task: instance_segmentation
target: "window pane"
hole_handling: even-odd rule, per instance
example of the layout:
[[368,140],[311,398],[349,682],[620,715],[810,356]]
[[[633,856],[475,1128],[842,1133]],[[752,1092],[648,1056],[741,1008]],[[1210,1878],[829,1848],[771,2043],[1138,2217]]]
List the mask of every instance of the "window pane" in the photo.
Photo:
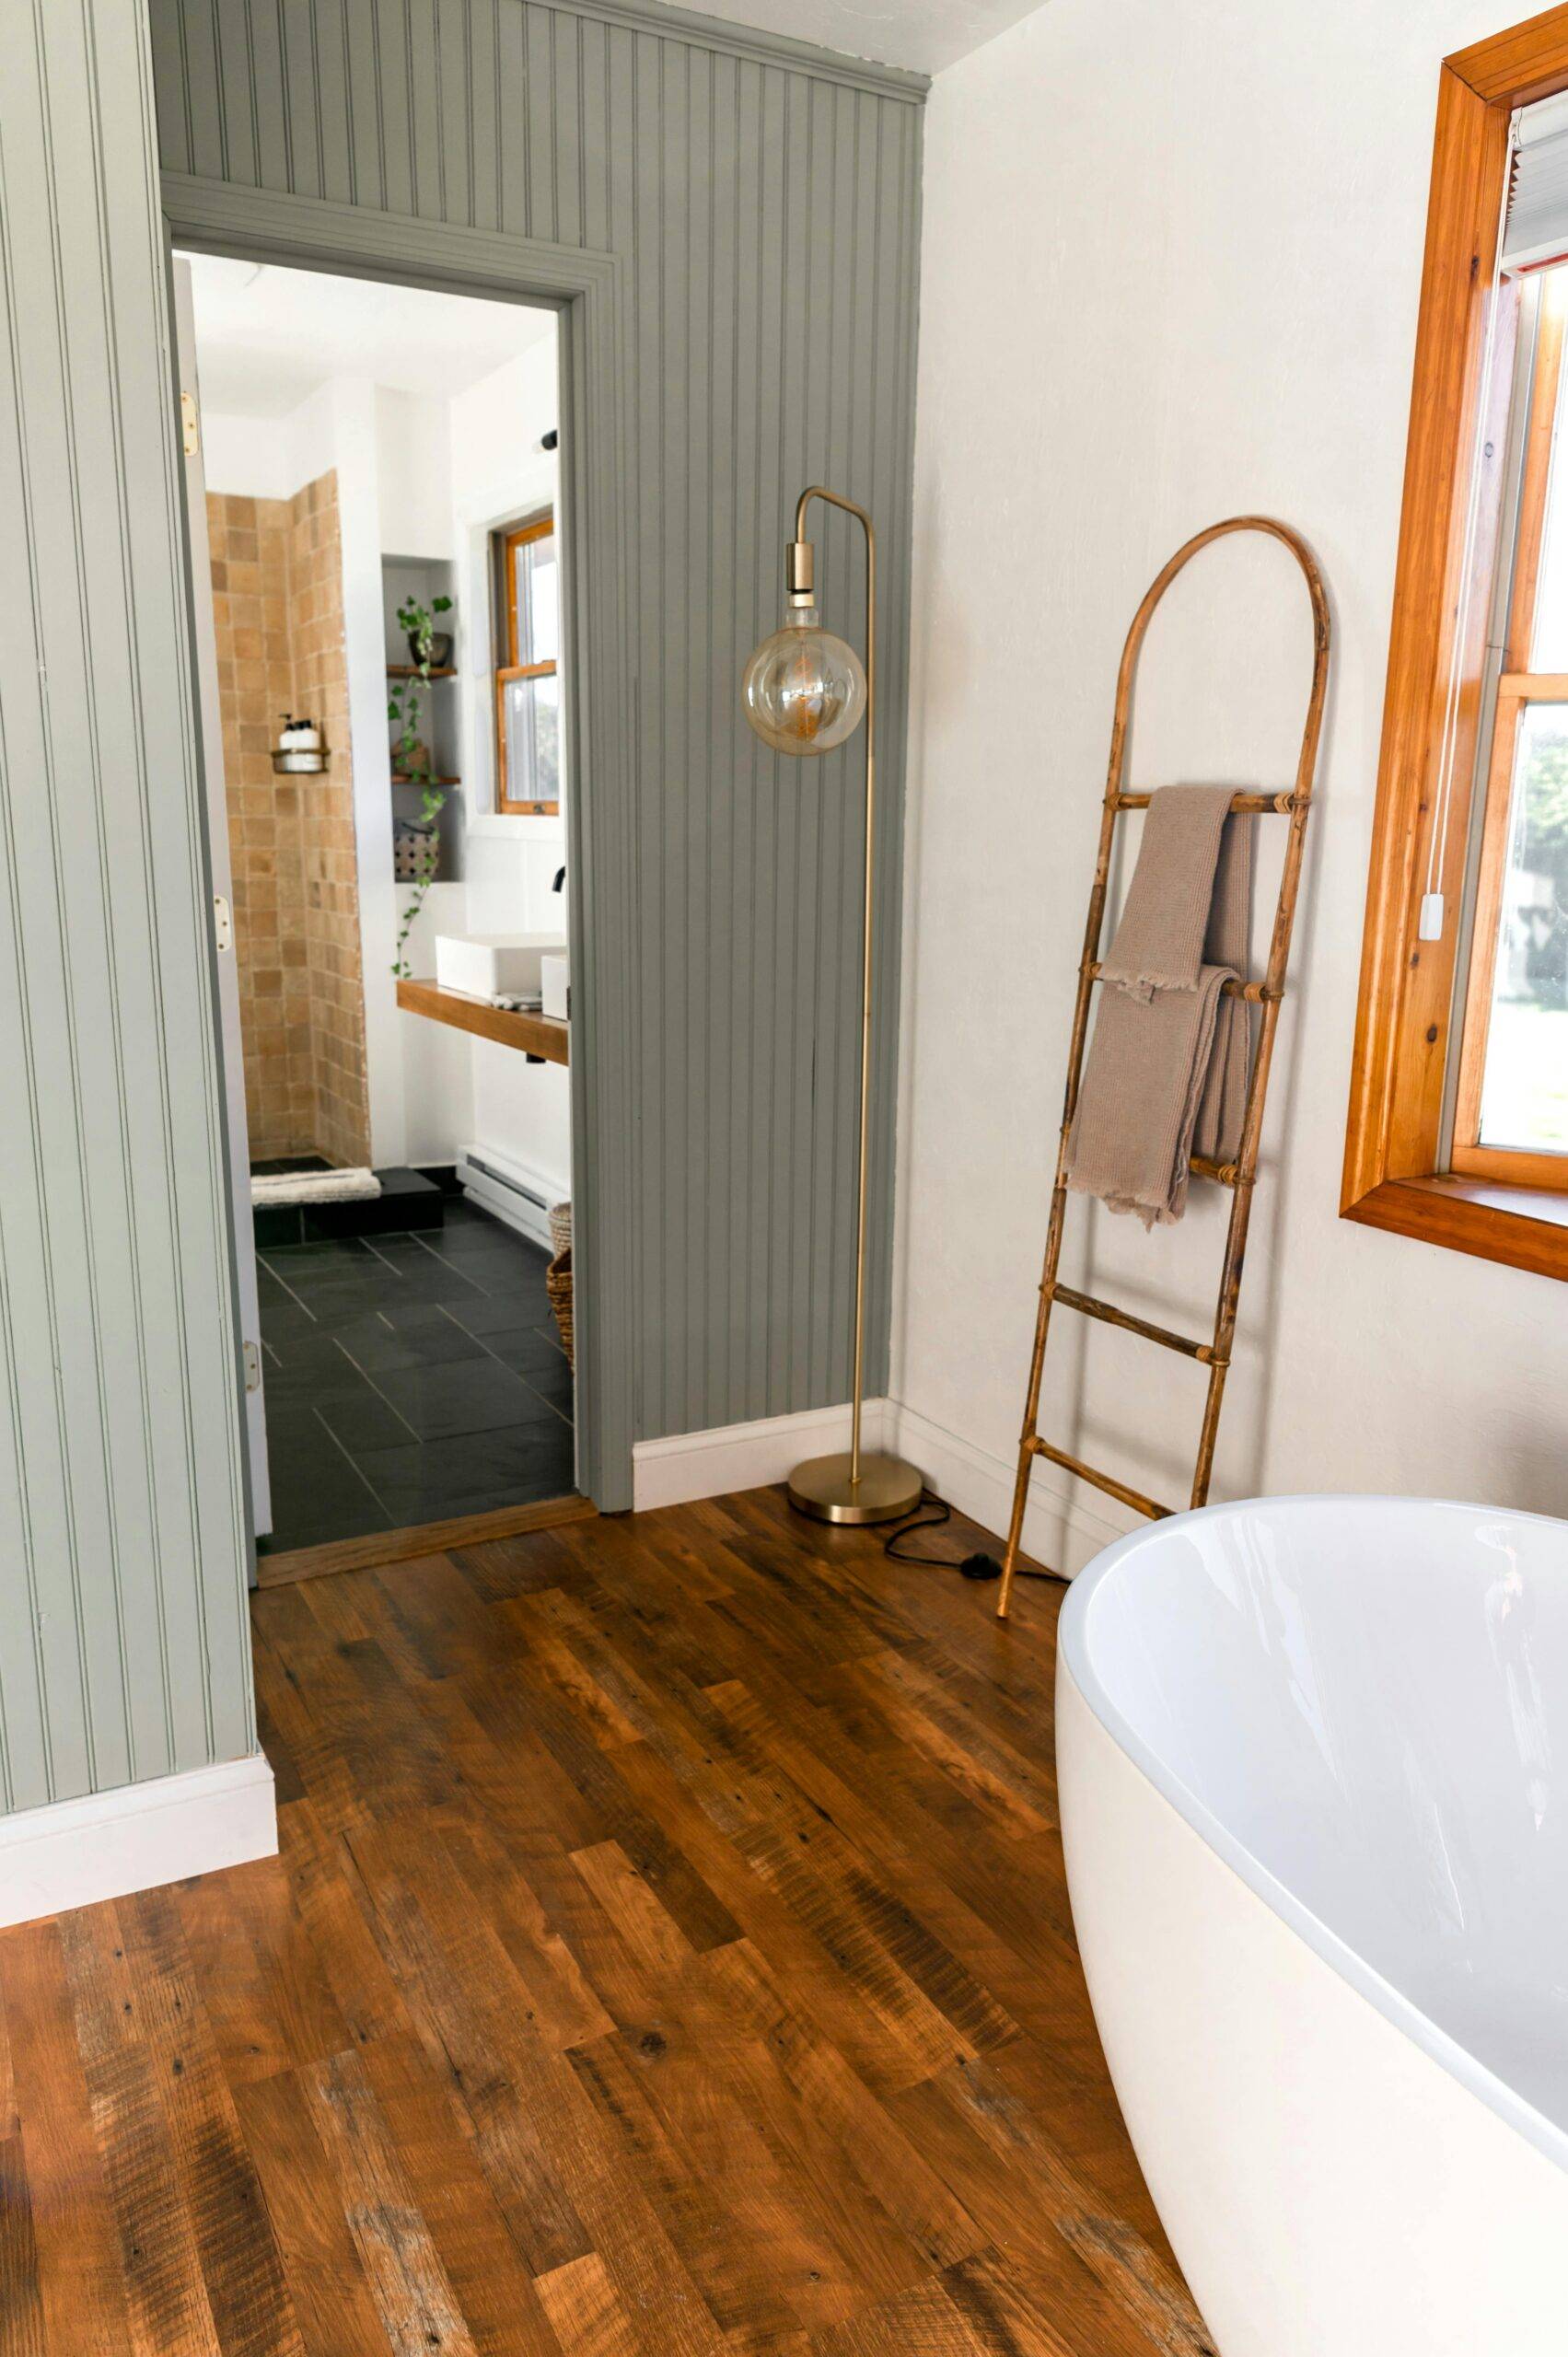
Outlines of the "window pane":
[[559,727],[559,676],[552,674],[529,679],[514,679],[505,685],[507,795],[514,802],[554,802],[560,799]]
[[[1567,372],[1558,381],[1544,513],[1541,550],[1528,662],[1529,668],[1537,672],[1568,671],[1568,459],[1563,451],[1564,400]],[[1560,320],[1568,298],[1568,270],[1557,269],[1542,274],[1539,333],[1544,338],[1550,331],[1554,317]]]
[[522,667],[558,659],[560,633],[559,598],[559,574],[553,533],[517,544],[514,552],[519,646],[517,660]]
[[1482,1145],[1568,1155],[1568,705],[1538,704],[1527,707],[1521,719],[1515,764],[1506,858],[1481,1096],[1480,1135]]

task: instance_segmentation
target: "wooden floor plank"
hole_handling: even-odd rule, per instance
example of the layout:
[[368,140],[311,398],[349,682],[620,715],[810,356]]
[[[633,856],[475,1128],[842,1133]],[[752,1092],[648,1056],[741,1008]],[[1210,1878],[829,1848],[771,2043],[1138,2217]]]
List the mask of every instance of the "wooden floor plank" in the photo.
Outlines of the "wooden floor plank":
[[[21,2331],[41,2323],[42,2349],[52,2357],[118,2357],[136,2350],[109,2177],[84,2075],[59,1927],[48,1920],[4,1934],[3,1963],[17,2106],[21,2124],[7,2177],[21,2184],[27,2218],[6,2243],[17,2251],[21,2268],[16,2290]],[[196,2357],[188,2345],[179,2357]]]
[[306,2089],[291,2068],[264,2079],[245,2082],[237,2090],[237,2106],[246,2142],[255,2165],[310,2357],[378,2357],[389,2345],[346,2216],[343,2191],[320,2140]]
[[[1076,1960],[1057,1821],[1051,1726],[1056,1590],[1032,1583],[1001,1630],[985,1589],[886,1556],[877,1535],[809,1524],[767,1492],[448,1546],[266,1588],[252,1600],[260,1724],[278,1778],[280,1856],[0,1936],[0,2357],[1212,2357],[1126,2142]],[[996,1543],[957,1518],[934,1543],[949,1555]]]
[[181,1933],[175,1894],[165,1887],[118,1903],[122,1941],[143,2037],[150,2052],[168,2119],[177,2182],[188,2208],[219,2347],[230,2357],[304,2357],[292,2297],[254,2167]]
[[130,2346],[139,2351],[216,2351],[219,2345],[191,2209],[182,2197],[174,2142],[161,2094],[154,2053],[142,2035],[139,1998],[113,1904],[69,1914],[59,1926],[76,2025],[76,2040],[119,2242],[129,2313]]
[[412,2036],[377,2040],[362,2053],[364,2070],[389,2131],[408,2188],[481,2357],[557,2357],[532,2276],[510,2232],[475,2148],[429,2059]]
[[46,2327],[40,2283],[38,2255],[21,2136],[14,2132],[0,2139],[0,2357],[46,2357]]

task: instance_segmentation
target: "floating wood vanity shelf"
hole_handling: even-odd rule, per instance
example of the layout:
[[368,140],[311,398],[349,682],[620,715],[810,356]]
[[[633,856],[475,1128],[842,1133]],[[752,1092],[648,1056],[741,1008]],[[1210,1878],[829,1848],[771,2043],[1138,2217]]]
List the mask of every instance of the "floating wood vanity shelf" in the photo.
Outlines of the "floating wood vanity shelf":
[[486,1000],[441,987],[427,980],[399,980],[396,997],[401,1008],[505,1046],[519,1049],[534,1058],[564,1065],[568,1062],[569,1026],[563,1020],[540,1014],[496,1008]]

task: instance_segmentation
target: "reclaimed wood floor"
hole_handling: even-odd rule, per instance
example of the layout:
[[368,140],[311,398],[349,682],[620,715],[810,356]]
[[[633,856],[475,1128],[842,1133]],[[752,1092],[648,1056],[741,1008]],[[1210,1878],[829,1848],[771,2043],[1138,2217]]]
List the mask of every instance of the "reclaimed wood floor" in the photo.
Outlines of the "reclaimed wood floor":
[[[254,1609],[264,1745],[279,1780],[282,1857],[0,1934],[0,2357],[1201,2357],[1208,2346],[1160,2234],[1112,2100],[1073,1945],[1056,1821],[1050,1726],[1055,1589],[1028,1582],[1007,1632],[992,1619],[993,1592],[886,1560],[874,1535],[820,1530],[761,1491],[725,1502],[590,1524],[261,1594]],[[955,1524],[942,1551],[975,1543]]]

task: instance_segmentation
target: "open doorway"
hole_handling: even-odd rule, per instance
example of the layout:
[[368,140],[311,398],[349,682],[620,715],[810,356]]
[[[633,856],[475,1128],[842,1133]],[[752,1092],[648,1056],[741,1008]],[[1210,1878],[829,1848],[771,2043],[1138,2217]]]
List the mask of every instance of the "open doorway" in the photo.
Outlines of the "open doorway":
[[246,1319],[255,1517],[261,1555],[282,1560],[438,1523],[497,1524],[575,1487],[565,823],[562,764],[557,318],[551,310],[208,254],[176,255],[183,387],[196,389],[186,440],[203,713],[226,1023],[242,1307]]

